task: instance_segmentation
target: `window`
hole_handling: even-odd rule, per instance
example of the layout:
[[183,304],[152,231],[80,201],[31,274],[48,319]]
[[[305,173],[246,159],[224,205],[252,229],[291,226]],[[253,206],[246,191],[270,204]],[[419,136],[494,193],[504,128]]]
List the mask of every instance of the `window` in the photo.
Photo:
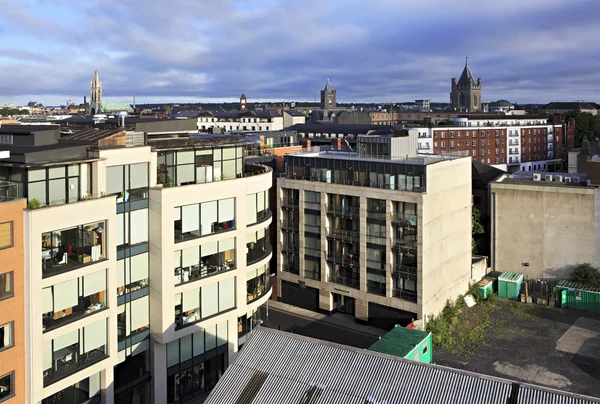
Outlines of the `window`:
[[428,351],[428,345],[426,342],[423,346],[422,352],[424,356]]
[[450,138],[454,139],[453,138],[455,137],[454,132],[450,132]]
[[225,311],[235,308],[235,298],[236,292],[235,288],[236,278],[232,277],[216,283],[205,285],[200,288],[188,290],[175,295],[175,302],[174,309],[176,328],[180,328],[186,325],[192,324]]
[[12,297],[14,294],[13,287],[14,289],[13,282],[13,278],[14,272],[8,272],[0,274],[0,300],[6,299]]
[[450,141],[450,148],[454,148],[455,146],[455,142],[454,141]]
[[445,137],[445,132],[441,132],[441,138],[444,139]]
[[175,242],[183,241],[228,230],[234,228],[235,206],[235,198],[230,198],[222,200],[206,202],[178,207],[174,208],[174,232]]
[[14,322],[11,322],[0,326],[0,352],[14,346]]
[[210,275],[221,273],[235,268],[235,238],[228,239],[187,248],[179,251],[175,251],[174,262],[175,285],[188,282],[194,281]]
[[13,221],[8,222],[0,223],[0,249],[9,248],[13,246]]
[[485,140],[481,140],[480,145],[481,143],[481,147],[485,147]]
[[477,154],[476,150],[472,150],[472,155],[473,157],[477,156]]
[[446,145],[444,141],[442,141],[441,144],[441,148],[444,149],[446,148]]
[[14,396],[14,372],[10,373],[0,377],[0,402],[4,401]]

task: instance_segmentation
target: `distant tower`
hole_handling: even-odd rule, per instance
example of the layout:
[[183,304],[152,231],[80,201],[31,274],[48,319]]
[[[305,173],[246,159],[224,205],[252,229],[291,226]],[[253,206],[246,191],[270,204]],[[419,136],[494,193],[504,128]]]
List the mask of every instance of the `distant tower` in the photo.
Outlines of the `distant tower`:
[[336,108],[336,92],[330,82],[328,77],[326,87],[321,91],[321,109],[331,109]]
[[481,111],[481,78],[478,78],[476,83],[468,66],[468,58],[466,58],[465,66],[457,84],[456,78],[452,78],[451,83],[450,103],[453,110],[467,112]]
[[100,113],[102,108],[102,84],[99,78],[98,73],[96,70],[95,72],[93,80],[90,85],[90,100],[88,114],[93,115]]
[[240,97],[240,110],[247,110],[247,99],[245,94],[243,92],[242,95]]

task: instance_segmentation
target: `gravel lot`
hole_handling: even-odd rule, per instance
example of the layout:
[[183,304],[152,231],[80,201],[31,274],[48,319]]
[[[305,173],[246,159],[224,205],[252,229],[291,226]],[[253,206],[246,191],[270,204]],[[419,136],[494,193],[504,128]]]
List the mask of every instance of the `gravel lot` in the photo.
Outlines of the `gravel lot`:
[[[435,346],[433,350],[433,360],[437,364],[464,369],[494,376],[520,380],[586,395],[600,397],[600,352],[594,356],[595,347],[600,346],[600,314],[569,309],[560,309],[514,302],[498,302],[489,315],[491,326],[485,329],[485,337],[459,354],[449,352]],[[469,319],[469,311],[461,313],[458,319],[465,320]],[[564,336],[559,345],[563,352],[557,348],[557,342]],[[581,317],[585,319],[574,326]]]

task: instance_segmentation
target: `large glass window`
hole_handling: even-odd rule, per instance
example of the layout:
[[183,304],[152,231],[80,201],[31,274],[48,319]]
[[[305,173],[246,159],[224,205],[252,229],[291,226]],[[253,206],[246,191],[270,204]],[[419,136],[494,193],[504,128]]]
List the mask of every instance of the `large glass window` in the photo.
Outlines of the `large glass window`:
[[162,151],[158,153],[157,163],[158,165],[157,182],[167,187],[210,182],[237,178],[243,175],[243,147],[225,147],[221,148],[194,149],[175,151]]
[[10,272],[0,274],[0,300],[6,299],[12,297],[14,294],[13,276],[14,274],[12,271]]
[[148,186],[149,180],[148,163],[138,163],[136,164],[115,166],[107,167],[106,172],[106,184],[107,194],[112,194],[117,195],[117,203],[127,202],[131,202],[148,198]]
[[100,401],[101,388],[100,379],[100,373],[96,373],[88,378],[82,380],[42,400],[42,404],[54,404],[58,403],[81,404],[95,402],[89,399],[96,398]]
[[264,191],[247,195],[246,201],[247,217],[246,221],[248,226],[258,222],[265,220],[270,217],[269,200],[269,194],[268,190]]
[[228,199],[206,202],[178,207],[174,208],[174,232],[175,242],[179,242],[207,235],[229,230],[235,228],[235,198],[228,198]]
[[270,290],[270,279],[269,264],[265,264],[256,269],[251,270],[247,271],[247,304],[261,297]]
[[95,363],[107,357],[107,335],[106,318],[102,320],[64,334],[44,343],[43,346],[43,373],[44,387],[48,385]]
[[225,370],[225,366],[227,354],[227,346],[229,339],[227,321],[211,327],[200,330],[192,334],[167,344],[167,403],[182,403],[189,402],[192,398],[200,396],[210,390],[216,383]]
[[67,271],[80,266],[89,264],[106,258],[106,240],[105,235],[106,223],[103,221],[45,233],[42,234],[42,273],[44,277]]
[[305,208],[307,209],[316,210],[320,210],[321,200],[321,196],[320,192],[306,191],[305,192]]
[[13,246],[13,221],[8,222],[0,223],[0,249],[9,248]]
[[[48,167],[36,169],[29,169],[27,172],[27,197],[29,203],[35,198],[42,206],[59,205],[80,200],[85,193],[89,193],[87,177],[82,179],[80,175],[81,171],[91,172],[91,164],[74,164]],[[81,187],[83,192],[79,192]]]
[[175,321],[178,328],[190,324],[194,323],[230,309],[235,308],[235,277],[195,289],[189,290],[175,295]]
[[272,250],[270,242],[268,227],[267,228],[261,229],[255,232],[247,233],[247,265],[249,265],[265,258],[270,254]]
[[117,261],[117,295],[122,296],[128,293],[137,292],[148,287],[148,282],[149,278],[148,274],[149,268],[149,262],[148,253],[142,253]]
[[118,307],[117,312],[117,325],[119,346],[119,350],[125,349],[126,345],[122,343],[130,336],[132,339],[129,345],[146,339],[149,334],[149,297],[146,295],[134,300],[126,302]]
[[217,242],[207,243],[200,246],[191,247],[183,250],[175,251],[174,256],[174,265],[175,285],[194,281],[204,277],[235,269],[235,237]]
[[95,313],[106,307],[106,270],[102,270],[97,272],[64,282],[42,289],[42,299],[43,307],[42,322],[44,331],[48,331],[65,324]]
[[0,402],[7,400],[15,395],[14,386],[14,372],[13,372],[0,376]]
[[148,241],[148,231],[149,227],[148,220],[149,209],[139,209],[134,211],[117,214],[116,222],[117,230],[117,245],[120,250],[129,246],[139,245]]

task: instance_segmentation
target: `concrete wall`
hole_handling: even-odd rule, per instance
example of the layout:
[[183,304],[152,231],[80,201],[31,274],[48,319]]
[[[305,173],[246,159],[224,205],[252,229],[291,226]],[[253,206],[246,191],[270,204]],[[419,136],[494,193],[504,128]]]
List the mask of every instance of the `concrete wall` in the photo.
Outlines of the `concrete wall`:
[[14,404],[27,402],[25,394],[25,381],[26,377],[24,329],[25,325],[24,316],[24,292],[23,287],[24,277],[23,270],[24,266],[23,257],[23,210],[26,206],[26,200],[19,200],[0,204],[0,223],[13,222],[13,247],[0,249],[0,273],[13,272],[13,297],[0,300],[0,326],[13,321],[13,347],[0,351],[0,377],[14,371],[14,397],[3,402],[7,404]]
[[492,194],[491,216],[492,230],[492,268],[497,271],[509,271],[522,272],[530,278],[568,278],[574,265],[578,263],[595,262],[596,232],[598,216],[595,212],[595,188],[559,186],[537,184],[516,184],[495,182],[491,184]]
[[427,165],[427,193],[423,195],[423,202],[418,224],[422,240],[422,247],[418,252],[418,259],[422,267],[421,283],[418,287],[422,312],[419,313],[419,318],[431,314],[437,314],[443,307],[447,299],[453,299],[467,290],[471,274],[471,214],[472,210],[471,199],[471,158],[461,158],[441,163]]

